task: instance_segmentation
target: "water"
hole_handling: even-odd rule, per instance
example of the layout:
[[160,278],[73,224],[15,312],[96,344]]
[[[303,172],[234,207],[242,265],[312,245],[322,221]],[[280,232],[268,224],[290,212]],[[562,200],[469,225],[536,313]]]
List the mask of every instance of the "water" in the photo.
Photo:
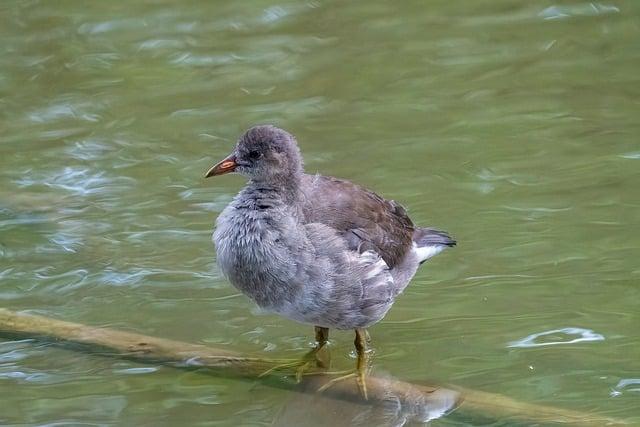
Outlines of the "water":
[[[309,347],[313,330],[276,317],[261,315],[217,273],[210,236],[213,220],[242,184],[240,176],[203,181],[203,171],[229,151],[236,137],[251,124],[273,122],[298,135],[308,170],[352,179],[404,204],[416,222],[449,230],[460,245],[430,261],[381,323],[372,328],[377,369],[408,380],[452,383],[502,394],[521,400],[629,419],[640,424],[639,266],[640,100],[640,4],[631,1],[587,2],[524,2],[506,1],[464,2],[227,2],[66,2],[4,1],[0,6],[0,171],[0,306],[68,320],[280,357],[299,355]],[[296,396],[264,386],[67,351],[42,344],[0,340],[0,423],[6,425],[270,425]],[[350,367],[351,333],[332,333],[335,364]],[[483,421],[455,414],[432,425],[480,425]]]

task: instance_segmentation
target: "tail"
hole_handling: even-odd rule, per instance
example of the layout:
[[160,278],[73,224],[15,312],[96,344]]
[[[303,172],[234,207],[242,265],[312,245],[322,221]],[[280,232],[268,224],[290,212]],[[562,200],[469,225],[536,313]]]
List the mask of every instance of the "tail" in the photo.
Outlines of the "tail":
[[413,238],[413,249],[418,257],[421,264],[425,261],[441,252],[448,247],[452,247],[456,245],[456,241],[446,232],[428,228],[418,228],[414,231]]

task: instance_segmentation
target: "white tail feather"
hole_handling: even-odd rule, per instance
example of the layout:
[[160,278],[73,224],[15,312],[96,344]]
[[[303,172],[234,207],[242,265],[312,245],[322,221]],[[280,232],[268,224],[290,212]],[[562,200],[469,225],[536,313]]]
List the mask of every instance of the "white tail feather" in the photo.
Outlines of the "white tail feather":
[[423,262],[432,257],[438,254],[448,247],[445,245],[430,245],[419,247],[414,241],[412,249],[415,254],[419,260],[419,262]]

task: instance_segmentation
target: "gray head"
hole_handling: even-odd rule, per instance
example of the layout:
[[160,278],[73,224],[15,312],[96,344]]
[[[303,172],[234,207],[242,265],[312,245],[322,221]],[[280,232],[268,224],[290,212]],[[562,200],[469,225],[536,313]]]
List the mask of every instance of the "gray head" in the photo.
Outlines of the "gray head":
[[248,177],[255,181],[278,183],[286,182],[302,173],[302,158],[295,139],[290,133],[271,125],[259,125],[251,128],[242,135],[238,141],[235,148],[231,154],[208,170],[205,177],[220,175],[232,172],[236,172]]

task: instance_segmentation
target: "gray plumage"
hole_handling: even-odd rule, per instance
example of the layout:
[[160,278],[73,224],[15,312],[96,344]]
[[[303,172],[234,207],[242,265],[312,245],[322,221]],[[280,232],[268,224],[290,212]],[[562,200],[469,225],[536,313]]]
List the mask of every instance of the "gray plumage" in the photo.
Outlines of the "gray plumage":
[[445,232],[414,226],[403,207],[348,181],[304,173],[301,155],[294,137],[285,131],[272,126],[257,126],[248,130],[239,140],[232,155],[211,169],[207,176],[234,171],[247,176],[250,181],[219,216],[213,238],[217,251],[217,261],[223,273],[235,287],[253,300],[263,309],[303,323],[329,328],[346,329],[365,328],[381,320],[411,279],[422,262],[455,243]]

